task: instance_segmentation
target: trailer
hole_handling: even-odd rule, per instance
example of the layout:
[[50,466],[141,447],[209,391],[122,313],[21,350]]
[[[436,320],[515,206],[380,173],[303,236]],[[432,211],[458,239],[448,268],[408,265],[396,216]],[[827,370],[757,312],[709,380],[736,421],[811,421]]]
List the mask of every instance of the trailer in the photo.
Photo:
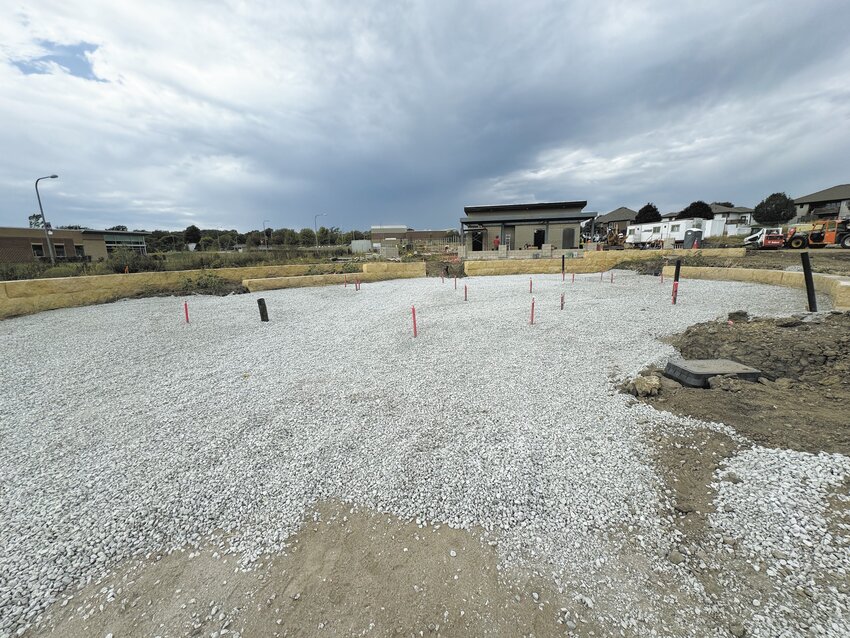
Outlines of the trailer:
[[629,247],[640,248],[669,246],[678,247],[684,246],[687,231],[701,231],[703,238],[723,235],[725,221],[721,219],[710,219],[695,218],[693,219],[670,219],[641,224],[629,225],[626,230],[625,244]]

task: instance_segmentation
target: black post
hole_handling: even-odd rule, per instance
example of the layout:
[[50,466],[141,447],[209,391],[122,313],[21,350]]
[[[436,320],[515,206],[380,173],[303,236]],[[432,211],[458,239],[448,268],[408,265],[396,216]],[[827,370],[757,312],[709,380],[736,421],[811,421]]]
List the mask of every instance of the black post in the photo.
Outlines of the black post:
[[672,304],[676,306],[677,298],[679,282],[681,265],[681,260],[677,258],[675,265],[674,279],[672,297]]
[[264,298],[258,298],[258,304],[260,313],[261,321],[265,322],[269,321],[267,309],[266,304]]
[[808,302],[808,308],[810,312],[817,312],[817,305],[809,254],[808,252],[801,252],[801,257]]
[[565,255],[562,255],[562,276],[565,272]]

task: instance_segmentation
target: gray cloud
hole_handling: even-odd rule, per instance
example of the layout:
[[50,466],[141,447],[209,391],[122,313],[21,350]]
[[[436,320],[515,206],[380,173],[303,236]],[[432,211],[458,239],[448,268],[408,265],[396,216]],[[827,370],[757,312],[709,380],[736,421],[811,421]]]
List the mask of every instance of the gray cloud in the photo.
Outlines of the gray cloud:
[[[137,8],[97,2],[58,4],[48,9],[20,8],[16,19],[0,24],[0,148],[0,225],[21,225],[35,208],[33,178],[56,171],[62,178],[43,189],[52,223],[182,228],[189,224],[250,229],[270,218],[274,226],[311,226],[314,213],[327,212],[327,223],[346,228],[402,222],[421,228],[455,226],[465,204],[587,198],[591,210],[607,211],[623,204],[635,208],[652,199],[663,209],[679,209],[694,199],[727,200],[751,206],[776,189],[799,195],[848,181],[845,157],[850,135],[850,46],[842,29],[850,20],[847,2],[715,2],[708,6],[662,2],[540,2],[525,3],[388,3],[252,4],[147,3]],[[82,51],[97,82],[46,55]],[[40,61],[37,74],[20,65]]]

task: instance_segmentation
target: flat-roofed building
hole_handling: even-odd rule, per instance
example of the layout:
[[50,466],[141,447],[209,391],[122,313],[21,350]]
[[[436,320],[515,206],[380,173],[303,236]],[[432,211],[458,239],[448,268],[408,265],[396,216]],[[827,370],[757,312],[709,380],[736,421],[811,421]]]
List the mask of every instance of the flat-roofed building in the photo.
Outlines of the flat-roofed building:
[[466,216],[460,219],[465,250],[471,252],[494,250],[497,245],[504,250],[541,249],[545,244],[556,250],[578,248],[581,240],[580,234],[581,222],[597,217],[595,212],[583,212],[587,201],[566,201],[561,202],[464,207]]
[[[109,231],[85,229],[49,229],[49,236],[54,256],[57,261],[89,261],[107,257],[111,253],[119,249],[133,250],[146,255],[145,237],[150,233],[133,231]],[[46,260],[50,259],[44,228],[0,228],[0,262],[9,263],[22,263]]]

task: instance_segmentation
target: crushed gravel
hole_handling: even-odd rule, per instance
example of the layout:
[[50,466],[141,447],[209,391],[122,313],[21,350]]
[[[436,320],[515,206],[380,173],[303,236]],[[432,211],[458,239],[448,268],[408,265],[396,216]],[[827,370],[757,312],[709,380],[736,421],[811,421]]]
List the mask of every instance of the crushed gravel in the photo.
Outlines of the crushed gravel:
[[[505,564],[538,568],[578,597],[600,622],[641,635],[665,634],[660,618],[671,601],[646,599],[646,574],[678,574],[665,557],[677,542],[644,434],[659,423],[687,423],[618,394],[616,384],[675,353],[656,339],[740,309],[755,315],[783,315],[806,308],[803,291],[741,283],[685,281],[673,307],[668,283],[618,270],[613,284],[590,275],[562,283],[559,276],[534,276],[535,324],[529,326],[528,276],[465,279],[470,301],[447,280],[423,279],[364,284],[359,292],[340,286],[189,299],[191,324],[183,323],[182,298],[154,298],[49,312],[0,322],[0,595],[0,636],[14,635],[39,619],[48,605],[107,572],[123,559],[188,544],[198,546],[211,538],[249,564],[264,552],[281,550],[312,503],[336,497],[411,519],[476,529],[497,544]],[[753,492],[722,491],[729,503],[777,498],[777,485],[750,482]],[[764,514],[745,529],[767,548],[776,545]],[[685,609],[683,624],[710,636],[705,614]],[[771,473],[799,467],[797,456],[776,458]],[[641,557],[642,571],[619,567],[625,551]],[[271,322],[260,323],[255,299],[266,298]],[[781,507],[790,509],[806,492],[789,490]],[[411,338],[411,305],[416,306],[420,337]],[[813,566],[828,570],[827,555],[812,554]],[[694,579],[682,578],[680,587],[700,595]],[[838,594],[823,590],[825,610]]]

